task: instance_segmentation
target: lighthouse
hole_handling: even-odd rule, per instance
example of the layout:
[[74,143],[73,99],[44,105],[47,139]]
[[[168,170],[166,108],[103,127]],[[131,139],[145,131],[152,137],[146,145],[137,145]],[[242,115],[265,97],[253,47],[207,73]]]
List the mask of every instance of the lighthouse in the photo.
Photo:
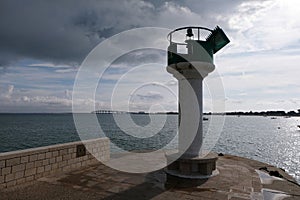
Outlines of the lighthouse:
[[203,27],[189,27],[177,28],[168,34],[169,45],[168,48],[168,61],[167,72],[171,73],[178,81],[179,111],[179,126],[178,149],[178,153],[167,156],[168,161],[177,156],[180,157],[166,168],[167,173],[175,176],[191,178],[206,178],[217,174],[216,165],[217,155],[213,153],[203,152],[202,148],[203,140],[202,115],[203,115],[203,81],[205,77],[215,69],[213,59],[213,55],[230,42],[226,35],[220,27],[210,29]]

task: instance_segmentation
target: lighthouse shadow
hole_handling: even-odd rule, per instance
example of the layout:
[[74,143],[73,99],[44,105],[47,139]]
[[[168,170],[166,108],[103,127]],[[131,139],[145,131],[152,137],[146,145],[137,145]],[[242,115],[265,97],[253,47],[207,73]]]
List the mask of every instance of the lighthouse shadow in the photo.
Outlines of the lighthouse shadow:
[[[177,195],[179,196],[183,194],[190,194],[194,192],[199,192],[200,189],[202,193],[205,188],[200,188],[201,185],[207,181],[207,179],[190,179],[180,178],[166,174],[163,169],[157,171],[142,175],[131,175],[130,181],[133,186],[126,189],[107,196],[102,199],[107,200],[112,200],[110,199],[119,200],[135,199],[142,200],[148,200],[152,199],[156,197],[160,199],[164,199],[168,197],[171,193],[176,196]],[[140,181],[142,177],[143,181]],[[122,187],[119,188],[122,189]]]
[[208,180],[209,179],[198,179],[182,178],[166,174],[166,178],[165,187],[167,190],[172,189],[176,190],[177,191],[187,192],[196,190],[194,189],[197,188],[198,188]]

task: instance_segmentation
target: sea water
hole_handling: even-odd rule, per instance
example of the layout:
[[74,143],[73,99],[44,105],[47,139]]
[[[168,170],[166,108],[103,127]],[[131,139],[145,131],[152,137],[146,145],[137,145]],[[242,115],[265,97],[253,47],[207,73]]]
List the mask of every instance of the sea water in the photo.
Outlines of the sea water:
[[[127,150],[158,149],[166,147],[173,148],[177,147],[178,116],[174,115],[118,114],[97,114],[99,125],[95,126],[91,121],[92,114],[81,114],[81,123],[86,125],[80,128],[80,135],[76,129],[72,114],[0,114],[0,152],[5,152],[63,143],[106,136],[112,141],[112,151]],[[300,118],[296,117],[287,118],[281,117],[276,118],[257,116],[226,116],[224,125],[213,149],[215,151],[250,158],[283,168],[300,182],[300,129],[296,126],[300,124]],[[211,118],[207,121],[203,121],[203,133],[207,132]],[[222,116],[215,116],[221,118]]]

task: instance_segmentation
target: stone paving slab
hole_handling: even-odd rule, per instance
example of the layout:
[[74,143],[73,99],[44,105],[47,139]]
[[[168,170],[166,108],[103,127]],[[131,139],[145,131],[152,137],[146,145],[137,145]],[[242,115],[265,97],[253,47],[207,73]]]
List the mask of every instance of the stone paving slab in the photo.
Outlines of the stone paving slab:
[[[159,170],[151,173],[139,174],[131,174],[117,171],[99,163],[99,164],[72,172],[55,174],[38,180],[29,185],[14,188],[0,191],[0,199],[55,199],[118,199],[139,199],[144,200],[153,199],[157,200],[164,199],[177,200],[175,199],[198,200],[204,199],[211,200],[224,200],[254,199],[261,200],[271,195],[286,197],[283,199],[300,199],[300,187],[293,182],[293,178],[281,170],[267,164],[235,156],[226,155],[219,158],[217,162],[217,168],[220,174],[209,179],[198,180],[186,179],[180,179],[166,174],[164,170]],[[283,179],[275,179],[269,184],[262,184],[260,175],[255,171],[262,167],[266,167],[267,170],[277,170],[283,177]]]

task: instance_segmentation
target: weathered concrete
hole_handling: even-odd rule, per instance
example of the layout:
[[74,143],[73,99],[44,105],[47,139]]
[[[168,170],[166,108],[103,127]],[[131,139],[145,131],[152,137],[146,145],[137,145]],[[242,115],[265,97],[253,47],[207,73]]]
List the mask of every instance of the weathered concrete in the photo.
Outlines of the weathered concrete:
[[[263,199],[263,195],[285,193],[287,199],[300,199],[300,187],[293,183],[294,179],[284,172],[284,171],[260,162],[239,157],[226,155],[218,158],[217,167],[219,171],[219,175],[203,180],[181,179],[171,176],[167,176],[163,169],[152,173],[142,174],[130,174],[114,170],[107,167],[100,163],[90,167],[70,172],[61,173],[42,178],[29,185],[1,191],[0,194],[1,199],[66,199],[169,199],[173,200],[178,199],[187,199],[191,200],[195,199],[216,199],[220,200],[227,199],[235,200],[240,199]],[[262,184],[259,175],[256,170],[264,166],[268,170],[277,170],[285,179],[270,178],[269,184]],[[277,190],[277,192],[270,193],[267,189]]]

